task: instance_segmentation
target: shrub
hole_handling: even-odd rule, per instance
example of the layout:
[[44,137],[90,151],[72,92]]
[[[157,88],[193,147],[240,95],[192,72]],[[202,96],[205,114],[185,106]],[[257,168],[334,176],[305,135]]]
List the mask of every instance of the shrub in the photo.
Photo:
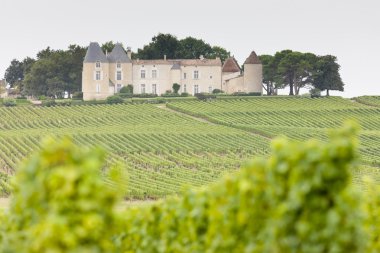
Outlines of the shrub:
[[3,100],[3,105],[7,107],[12,107],[17,105],[17,103],[15,99],[9,98],[7,98]]
[[45,95],[40,95],[39,97],[38,95],[38,100],[42,101],[47,99]]
[[115,95],[107,97],[106,102],[108,104],[115,104],[124,103],[123,97],[122,99],[121,97],[117,95]]
[[220,89],[215,89],[211,92],[214,94],[218,94],[223,93],[225,92]]
[[250,92],[248,93],[244,92],[235,92],[231,95],[236,96],[260,96],[263,95],[259,92]]
[[133,85],[129,84],[130,85],[124,86],[122,87],[119,92],[122,93],[126,93],[133,94]]
[[132,98],[133,96],[133,94],[131,93],[120,93],[117,95],[123,98]]
[[[119,197],[117,190],[106,187],[100,175],[100,169],[105,165],[105,157],[104,152],[98,149],[91,150],[75,147],[69,139],[65,139],[59,143],[55,143],[51,140],[45,141],[42,145],[42,150],[31,158],[28,162],[23,164],[15,177],[14,189],[8,215],[2,219],[0,252],[30,253],[47,252],[68,253],[81,252],[116,252],[116,243],[112,240],[119,223],[114,210]],[[110,174],[110,178],[117,176],[116,169]]]
[[172,88],[174,93],[177,94],[178,94],[179,88],[180,90],[180,85],[177,83],[173,83]]
[[186,92],[182,92],[184,93],[181,93],[181,97],[189,97],[190,95],[190,94]]
[[314,88],[310,89],[310,94],[311,98],[316,98],[321,97],[321,90],[317,88]]
[[83,92],[76,91],[78,92],[74,92],[72,96],[72,99],[76,99],[79,100],[83,99]]
[[56,101],[53,99],[46,99],[48,100],[44,100],[42,103],[42,106],[48,107],[52,107],[57,105]]
[[158,96],[157,94],[145,93],[141,94],[133,94],[133,97],[142,98],[154,98]]
[[213,94],[203,93],[198,93],[194,95],[196,96],[195,97],[199,99],[200,100],[209,100],[217,98],[215,97],[217,96]]

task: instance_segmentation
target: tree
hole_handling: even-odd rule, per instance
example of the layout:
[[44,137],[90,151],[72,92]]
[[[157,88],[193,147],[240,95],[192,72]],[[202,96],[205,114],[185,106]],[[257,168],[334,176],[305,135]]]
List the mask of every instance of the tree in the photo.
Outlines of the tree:
[[137,58],[144,59],[162,59],[165,54],[168,58],[172,58],[174,59],[176,55],[176,53],[179,47],[179,43],[178,39],[174,36],[170,34],[164,34],[160,33],[152,38],[152,42],[147,45],[144,46],[143,49],[138,49],[138,52],[135,57]]
[[174,93],[177,94],[178,94],[179,88],[180,90],[180,85],[177,83],[173,83],[172,88]]
[[209,56],[210,59],[213,59],[219,57],[221,60],[223,62],[230,57],[231,57],[231,53],[225,49],[219,46],[214,46],[213,45],[211,54]]
[[115,43],[112,41],[107,41],[109,42],[105,42],[104,45],[103,43],[101,47],[103,51],[103,52],[107,52],[110,53],[113,49],[115,47]]
[[337,58],[331,55],[327,55],[319,57],[317,64],[317,68],[316,75],[315,79],[313,83],[314,87],[319,89],[323,91],[326,90],[326,95],[329,96],[329,90],[333,90],[344,91],[344,84],[339,73],[340,65],[336,62]]
[[16,82],[24,79],[24,68],[23,63],[17,60],[18,59],[13,59],[11,62],[10,66],[6,69],[5,74],[5,76],[4,76],[7,82],[13,87]]
[[270,55],[261,55],[259,58],[262,64],[263,68],[263,87],[266,91],[268,96],[269,95],[274,95],[276,86],[275,88],[276,83],[275,81],[276,79],[277,67],[274,60],[274,57]]
[[192,37],[188,37],[179,41],[179,48],[177,52],[177,58],[188,59],[196,59],[200,57],[202,55],[206,58],[210,58],[213,52],[211,46],[203,41],[204,40],[194,38]]

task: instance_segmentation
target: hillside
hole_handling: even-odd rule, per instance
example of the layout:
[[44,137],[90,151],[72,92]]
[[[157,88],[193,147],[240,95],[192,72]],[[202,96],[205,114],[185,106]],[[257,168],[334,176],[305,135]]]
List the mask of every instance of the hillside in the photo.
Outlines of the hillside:
[[200,186],[214,181],[227,172],[238,169],[245,161],[256,155],[267,156],[270,140],[279,135],[286,135],[293,139],[302,140],[312,137],[325,140],[327,131],[340,125],[345,119],[356,119],[362,127],[360,138],[361,168],[355,171],[357,183],[361,174],[370,174],[377,177],[380,160],[380,108],[336,97],[315,99],[305,98],[273,97],[255,97],[253,98],[218,100],[209,102],[197,101],[175,101],[166,105],[142,104],[104,105],[60,107],[28,107],[0,108],[2,119],[0,123],[0,179],[3,195],[7,195],[9,191],[9,175],[14,173],[20,161],[38,149],[41,139],[49,135],[58,138],[65,135],[70,135],[76,144],[84,146],[100,145],[109,152],[108,166],[121,161],[126,167],[129,178],[127,183],[129,191],[125,197],[136,199],[157,198],[180,192],[183,185]]

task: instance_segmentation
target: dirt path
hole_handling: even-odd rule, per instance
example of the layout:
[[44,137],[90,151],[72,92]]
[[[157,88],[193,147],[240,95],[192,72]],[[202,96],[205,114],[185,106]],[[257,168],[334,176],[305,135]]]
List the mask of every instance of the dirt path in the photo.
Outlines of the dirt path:
[[169,108],[165,105],[160,104],[160,105],[157,106],[158,108],[180,115],[188,117],[200,122],[206,123],[212,125],[218,125],[232,128],[238,131],[244,132],[253,135],[258,135],[270,141],[272,138],[262,133],[252,130],[245,130],[232,126],[228,126],[220,124],[215,123],[203,118],[200,118],[192,115]]
[[177,111],[167,107],[166,105],[161,104],[157,106],[159,108],[173,113],[177,113],[176,114],[188,117],[200,122],[207,123],[211,125],[218,125],[205,119],[196,117],[192,115],[187,114],[182,112]]

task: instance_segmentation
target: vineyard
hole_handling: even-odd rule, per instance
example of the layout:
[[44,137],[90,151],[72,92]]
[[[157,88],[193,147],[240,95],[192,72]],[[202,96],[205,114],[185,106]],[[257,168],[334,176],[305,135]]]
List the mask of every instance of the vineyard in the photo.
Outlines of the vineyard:
[[129,176],[127,198],[156,198],[179,192],[184,185],[199,186],[214,181],[229,171],[238,169],[243,161],[257,154],[263,155],[267,154],[269,142],[266,138],[223,126],[213,125],[193,119],[187,116],[173,113],[149,104],[131,105],[106,105],[59,107],[50,108],[44,107],[27,107],[1,108],[0,137],[1,142],[0,153],[1,183],[4,195],[9,194],[8,175],[12,175],[20,162],[34,151],[39,149],[40,141],[47,136],[53,136],[57,138],[67,135],[71,136],[76,144],[83,146],[101,146],[109,152],[109,165],[120,162],[125,164]]
[[[159,198],[182,191],[184,185],[193,186],[201,186],[217,180],[224,174],[237,169],[247,160],[257,155],[267,156],[271,139],[278,135],[284,135],[297,140],[304,140],[312,137],[326,141],[328,130],[338,127],[347,119],[356,119],[362,127],[360,138],[361,167],[355,171],[355,181],[360,182],[361,175],[371,175],[380,182],[379,170],[380,164],[380,108],[363,103],[335,97],[314,99],[306,98],[274,97],[255,97],[251,98],[217,100],[205,102],[193,100],[173,101],[162,107],[152,104],[87,105],[60,107],[35,107],[29,106],[9,108],[0,108],[0,179],[1,195],[8,195],[10,190],[9,181],[21,161],[40,148],[40,141],[48,135],[58,139],[69,134],[78,146],[101,146],[109,153],[108,162],[104,172],[113,164],[121,163],[125,166],[128,177],[126,198],[135,199]],[[371,99],[376,102],[376,96]]]

